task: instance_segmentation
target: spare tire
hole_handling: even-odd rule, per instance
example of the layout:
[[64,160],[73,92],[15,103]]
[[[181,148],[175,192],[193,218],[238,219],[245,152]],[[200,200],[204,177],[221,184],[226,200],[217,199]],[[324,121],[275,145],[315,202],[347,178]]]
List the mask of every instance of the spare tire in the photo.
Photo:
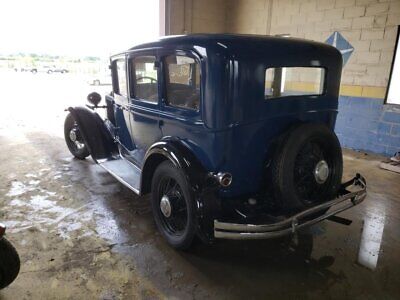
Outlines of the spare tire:
[[343,169],[343,162],[340,144],[337,137],[333,131],[323,124],[307,124],[299,125],[287,131],[280,139],[275,150],[275,154],[271,163],[271,169],[270,176],[272,180],[272,189],[275,201],[279,208],[291,211],[299,211],[304,209],[335,198],[340,188]]

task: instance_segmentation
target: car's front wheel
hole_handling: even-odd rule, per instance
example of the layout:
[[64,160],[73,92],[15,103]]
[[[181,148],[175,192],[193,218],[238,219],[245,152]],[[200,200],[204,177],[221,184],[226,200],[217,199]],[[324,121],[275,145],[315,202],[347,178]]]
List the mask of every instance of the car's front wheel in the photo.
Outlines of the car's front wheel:
[[64,128],[64,135],[67,146],[72,155],[79,159],[85,159],[90,154],[87,146],[84,141],[79,127],[73,116],[69,113],[65,119]]
[[196,233],[194,206],[194,199],[189,184],[182,171],[176,167],[169,161],[165,161],[159,165],[154,174],[152,182],[152,209],[156,224],[159,230],[168,243],[174,248],[182,250],[188,249],[191,245]]

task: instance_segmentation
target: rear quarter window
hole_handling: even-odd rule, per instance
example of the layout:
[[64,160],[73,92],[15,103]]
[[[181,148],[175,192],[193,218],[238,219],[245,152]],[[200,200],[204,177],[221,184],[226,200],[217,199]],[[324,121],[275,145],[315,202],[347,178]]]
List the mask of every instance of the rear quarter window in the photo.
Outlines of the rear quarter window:
[[325,69],[318,67],[280,67],[276,68],[267,68],[265,72],[265,89],[264,93],[265,99],[270,99],[291,96],[300,96],[321,95],[324,93],[325,85]]

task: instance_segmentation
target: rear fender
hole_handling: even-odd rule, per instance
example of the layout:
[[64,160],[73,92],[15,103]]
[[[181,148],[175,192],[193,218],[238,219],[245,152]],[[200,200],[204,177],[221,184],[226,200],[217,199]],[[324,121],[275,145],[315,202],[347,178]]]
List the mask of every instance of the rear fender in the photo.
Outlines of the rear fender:
[[151,192],[151,183],[153,175],[158,165],[165,160],[169,160],[178,168],[182,170],[189,184],[193,197],[195,201],[197,221],[197,235],[205,242],[209,242],[213,240],[213,221],[216,217],[220,209],[220,203],[218,197],[216,197],[216,191],[219,186],[214,178],[203,166],[193,153],[181,140],[174,138],[167,138],[154,144],[150,147],[145,156],[144,164],[142,169],[141,184],[141,194],[145,194]]
[[111,134],[105,125],[104,122],[98,114],[92,110],[84,107],[69,107],[68,109],[76,121],[78,125],[85,143],[86,144],[93,159],[97,162],[97,160],[102,159],[109,158],[119,152],[118,151],[117,146],[113,139]]
[[171,138],[167,138],[152,145],[148,150],[145,156],[142,171],[141,186],[141,190],[143,194],[149,193],[151,189],[151,182],[154,171],[161,162],[168,159],[178,168],[182,170],[185,175],[187,180],[190,184],[192,191],[197,193],[203,187],[210,178],[209,174],[189,148],[182,143],[179,139]]

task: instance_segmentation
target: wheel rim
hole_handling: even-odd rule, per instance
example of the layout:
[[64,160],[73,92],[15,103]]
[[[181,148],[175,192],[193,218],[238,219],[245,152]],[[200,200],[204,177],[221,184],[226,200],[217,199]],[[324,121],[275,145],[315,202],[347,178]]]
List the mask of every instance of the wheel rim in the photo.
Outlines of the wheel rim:
[[176,180],[170,177],[165,177],[160,181],[159,188],[159,215],[163,226],[169,234],[176,235],[182,235],[187,227],[188,222],[188,218],[187,214],[188,212],[186,203],[184,195],[182,190],[180,186]]
[[76,122],[75,121],[74,125],[69,132],[69,139],[72,144],[76,150],[80,150],[84,148],[85,146],[78,126]]
[[331,161],[322,145],[317,141],[309,141],[303,146],[301,151],[298,154],[295,160],[294,167],[294,181],[297,192],[303,202],[307,204],[312,204],[325,199],[321,199],[329,186],[333,171]]
[[325,183],[328,178],[329,174],[329,167],[326,161],[324,160],[320,160],[317,164],[314,169],[314,176],[317,182],[317,183],[321,184]]

